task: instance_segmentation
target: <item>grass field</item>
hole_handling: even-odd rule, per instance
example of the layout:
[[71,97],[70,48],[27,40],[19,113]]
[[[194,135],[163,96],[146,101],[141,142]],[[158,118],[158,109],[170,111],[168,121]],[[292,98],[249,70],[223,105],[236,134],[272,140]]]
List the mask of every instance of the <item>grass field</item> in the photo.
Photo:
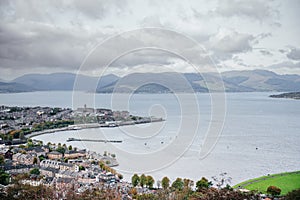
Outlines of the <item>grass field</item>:
[[236,185],[233,187],[236,188],[241,187],[250,190],[256,190],[263,193],[266,193],[267,188],[272,185],[272,186],[276,186],[280,188],[281,190],[281,195],[284,195],[291,191],[295,189],[299,189],[300,187],[300,171],[295,171],[297,172],[291,172],[276,174],[261,177],[249,180]]

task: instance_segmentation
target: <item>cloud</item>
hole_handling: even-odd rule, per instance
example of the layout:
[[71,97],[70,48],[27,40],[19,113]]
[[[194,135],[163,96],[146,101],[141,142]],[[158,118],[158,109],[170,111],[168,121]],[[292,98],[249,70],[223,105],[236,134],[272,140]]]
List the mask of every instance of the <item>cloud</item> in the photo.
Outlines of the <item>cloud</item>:
[[291,48],[289,53],[287,55],[288,58],[294,60],[300,60],[300,48]]
[[247,17],[260,21],[264,21],[271,18],[275,15],[275,16],[278,15],[278,11],[273,8],[268,4],[272,1],[258,0],[245,1],[241,0],[220,0],[216,9],[215,12],[221,15],[221,16],[230,17]]
[[265,56],[272,56],[273,55],[270,51],[263,49],[264,50],[260,50],[260,53]]
[[285,69],[283,68],[290,69],[300,69],[300,62],[296,62],[296,63],[289,61],[285,61],[283,62],[277,63],[269,66],[268,68],[273,69]]
[[207,49],[213,52],[214,56],[218,59],[224,60],[232,58],[233,54],[244,53],[252,50],[252,46],[251,42],[256,38],[250,34],[240,33],[234,30],[230,29],[220,29],[216,34],[211,36],[209,39],[207,46],[206,44]]

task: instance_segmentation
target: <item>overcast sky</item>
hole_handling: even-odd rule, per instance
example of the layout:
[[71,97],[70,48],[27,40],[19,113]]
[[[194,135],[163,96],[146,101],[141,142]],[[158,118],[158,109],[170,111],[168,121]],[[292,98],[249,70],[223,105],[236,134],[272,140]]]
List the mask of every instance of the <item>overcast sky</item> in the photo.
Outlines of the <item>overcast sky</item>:
[[[123,32],[146,27],[157,27],[174,31],[192,38],[205,48],[220,71],[261,69],[272,70],[278,73],[295,73],[300,74],[300,0],[260,0],[242,1],[238,0],[192,1],[166,1],[162,0],[150,1],[84,0],[80,1],[70,0],[66,1],[54,0],[50,1],[28,0],[24,1],[6,0],[0,0],[0,62],[1,72],[0,79],[8,80],[24,74],[31,73],[76,72],[86,56],[100,43],[107,39]],[[167,52],[159,50],[142,49],[124,56],[112,64],[106,72],[121,75],[131,72],[159,72],[171,70],[186,72],[194,72],[192,68],[183,60]],[[97,68],[102,66],[100,60],[96,67],[86,69],[84,73],[97,76]],[[110,54],[115,48],[119,48],[120,43],[114,42],[104,54]],[[156,39],[157,35],[151,35],[141,39],[146,40],[165,42]],[[204,61],[196,63],[198,67],[209,66],[212,61]],[[128,44],[134,43],[134,37]]]

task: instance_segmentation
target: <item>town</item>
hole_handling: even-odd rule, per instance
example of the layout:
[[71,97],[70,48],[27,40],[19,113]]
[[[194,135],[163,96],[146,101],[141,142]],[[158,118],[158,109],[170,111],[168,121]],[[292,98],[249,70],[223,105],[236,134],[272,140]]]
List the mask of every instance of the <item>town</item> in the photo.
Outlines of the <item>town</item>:
[[41,134],[67,130],[76,130],[86,128],[114,127],[127,125],[131,125],[161,121],[163,121],[163,118],[132,116],[128,111],[114,111],[104,108],[90,108],[84,105],[84,107],[73,110],[69,108],[63,108],[39,107],[41,106],[33,107],[18,107],[0,106],[0,134],[1,138],[0,144],[19,144],[27,142],[26,137],[32,137]]

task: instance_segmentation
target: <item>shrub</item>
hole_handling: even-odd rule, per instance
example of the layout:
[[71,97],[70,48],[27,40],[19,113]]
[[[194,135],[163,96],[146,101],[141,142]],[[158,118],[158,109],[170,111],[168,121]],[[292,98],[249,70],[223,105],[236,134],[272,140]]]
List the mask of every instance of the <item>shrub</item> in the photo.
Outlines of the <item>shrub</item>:
[[279,195],[280,195],[281,191],[281,189],[275,186],[269,186],[267,189],[267,193],[268,193],[274,196]]

